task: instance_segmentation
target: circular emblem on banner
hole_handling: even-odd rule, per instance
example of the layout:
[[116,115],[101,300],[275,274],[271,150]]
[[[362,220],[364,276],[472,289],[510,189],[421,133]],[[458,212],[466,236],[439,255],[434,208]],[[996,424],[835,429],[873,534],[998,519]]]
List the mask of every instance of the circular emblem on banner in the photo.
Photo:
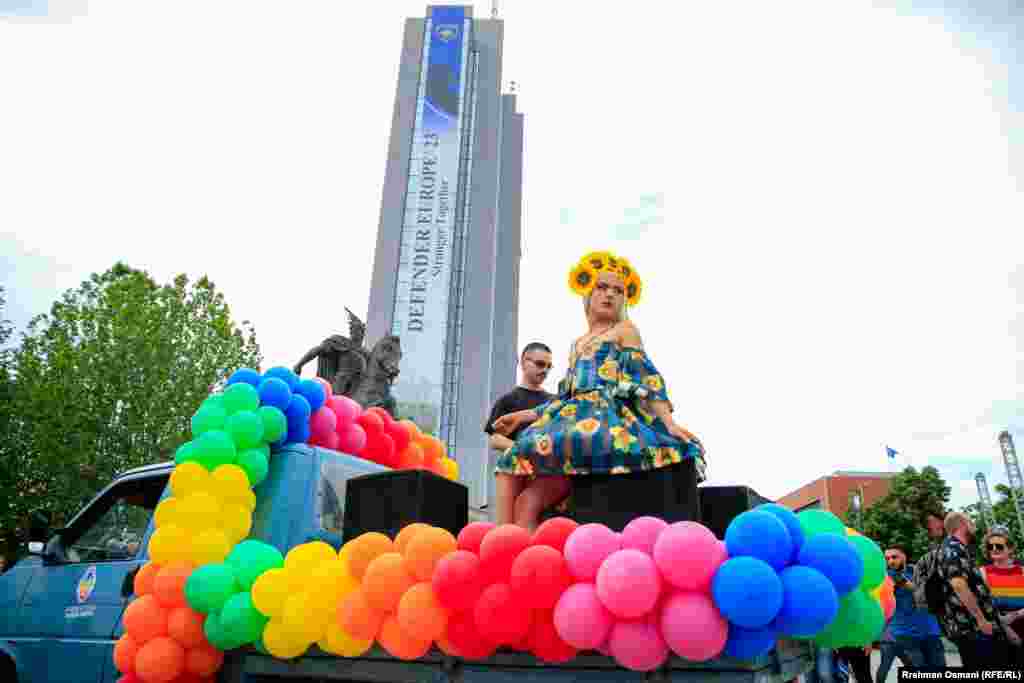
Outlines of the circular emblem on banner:
[[89,566],[80,579],[77,585],[77,599],[79,603],[83,603],[89,599],[93,592],[96,584],[97,578],[96,566]]
[[454,25],[440,25],[436,30],[437,37],[443,42],[448,42],[454,39],[458,34],[458,27]]

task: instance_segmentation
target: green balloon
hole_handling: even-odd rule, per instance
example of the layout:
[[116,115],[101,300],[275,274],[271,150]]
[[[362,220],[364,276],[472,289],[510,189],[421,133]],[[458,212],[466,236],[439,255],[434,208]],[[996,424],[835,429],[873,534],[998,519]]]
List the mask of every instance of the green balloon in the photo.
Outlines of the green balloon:
[[273,443],[281,439],[287,432],[287,419],[285,415],[279,408],[272,406],[261,406],[258,411],[263,423],[264,430],[263,435],[263,440],[268,443]]
[[245,472],[251,487],[256,487],[266,478],[269,468],[269,462],[267,457],[261,449],[256,448],[243,451],[238,456],[236,464],[242,468]]
[[215,406],[222,410],[227,414],[227,405],[226,405],[223,393],[215,393],[206,398],[201,405],[201,407],[210,406]]
[[269,655],[269,650],[268,652],[263,642],[262,636],[253,643],[256,650],[262,654]]
[[229,565],[222,563],[203,565],[194,571],[186,581],[184,590],[186,600],[191,608],[199,612],[210,615],[219,611],[232,595],[238,592],[239,588],[233,570]]
[[225,605],[220,614],[220,624],[230,638],[243,644],[254,642],[260,638],[263,630],[269,619],[258,611],[253,605],[251,595],[247,592],[242,592],[231,597]]
[[271,569],[284,567],[284,555],[275,547],[259,540],[245,540],[233,548],[227,559],[227,563],[231,566],[238,583],[245,590],[250,590],[252,585],[259,576]]
[[252,385],[243,382],[239,382],[228,387],[223,395],[225,404],[226,411],[229,416],[242,411],[256,411],[259,407],[259,395],[257,390]]
[[822,510],[806,510],[797,514],[797,518],[804,533],[805,539],[823,533],[834,533],[845,536],[846,532],[846,527],[840,519],[832,513]]
[[226,425],[226,430],[231,436],[236,446],[239,451],[258,446],[262,443],[264,430],[263,422],[260,416],[254,411],[239,411],[228,417]]
[[190,441],[181,445],[177,450],[175,454],[175,464],[180,465],[195,460],[197,455],[197,449],[194,441]]
[[220,407],[216,405],[211,405],[203,404],[191,419],[191,425],[193,437],[197,438],[203,434],[210,431],[223,429],[227,418],[227,413]]
[[231,436],[226,431],[214,430],[205,433],[195,441],[197,451],[195,460],[211,471],[222,464],[233,464],[237,456],[235,444]]
[[872,590],[882,584],[887,574],[887,567],[882,550],[873,540],[863,536],[848,536],[847,539],[853,543],[863,563],[864,572],[860,587],[868,591]]
[[863,593],[865,600],[859,634],[858,642],[853,645],[860,646],[869,644],[880,639],[882,633],[885,627],[885,618],[883,608],[879,602],[866,593]]
[[235,635],[228,631],[223,622],[220,611],[209,614],[204,624],[204,633],[209,643],[219,650],[226,651],[239,647],[245,642],[239,641]]

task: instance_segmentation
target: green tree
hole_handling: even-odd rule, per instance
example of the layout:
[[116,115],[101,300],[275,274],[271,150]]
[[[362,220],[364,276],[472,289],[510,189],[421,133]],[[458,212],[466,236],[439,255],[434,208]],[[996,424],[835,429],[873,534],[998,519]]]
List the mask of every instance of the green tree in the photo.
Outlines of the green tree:
[[[1022,536],[1014,503],[1009,486],[1002,484],[996,484],[995,489],[997,497],[992,506],[993,517],[996,524],[1008,528],[1019,559],[1024,551],[1024,536]],[[982,546],[985,534],[990,530],[988,522],[981,513],[980,505],[976,503],[964,508],[964,512],[971,516],[977,526],[976,540],[977,544],[978,558],[988,558]],[[1024,497],[1024,491],[1018,490],[1018,498]]]
[[180,274],[169,285],[158,285],[148,274],[119,263],[103,274],[94,274],[77,289],[67,291],[48,313],[34,318],[11,356],[13,394],[8,435],[0,444],[0,544],[9,548],[25,540],[20,532],[29,513],[43,509],[60,525],[118,471],[168,458],[189,436],[190,417],[215,386],[221,383],[238,367],[258,368],[262,359],[252,326],[247,320],[236,326],[222,294],[204,277],[194,282]]
[[935,467],[926,466],[919,473],[914,467],[908,467],[892,479],[890,493],[863,510],[863,533],[874,540],[884,549],[887,545],[898,543],[906,547],[912,560],[919,558],[928,548],[928,539],[924,524],[927,512],[945,508],[950,496],[951,490]]

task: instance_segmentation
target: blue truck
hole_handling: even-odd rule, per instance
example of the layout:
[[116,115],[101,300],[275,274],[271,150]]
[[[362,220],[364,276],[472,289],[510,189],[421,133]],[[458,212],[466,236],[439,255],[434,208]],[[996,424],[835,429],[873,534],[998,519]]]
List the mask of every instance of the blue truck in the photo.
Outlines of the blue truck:
[[[29,554],[0,577],[0,681],[24,683],[113,683],[120,678],[112,657],[115,642],[124,632],[122,616],[133,599],[134,574],[147,562],[147,543],[153,532],[153,512],[167,491],[174,463],[168,462],[133,469],[115,478],[65,526],[30,539]],[[548,665],[528,654],[502,650],[484,661],[462,661],[435,650],[417,662],[398,661],[377,646],[359,658],[339,658],[315,648],[295,660],[278,660],[249,647],[228,652],[216,680],[226,683],[264,683],[272,681],[366,681],[396,683],[464,682],[546,681],[720,681],[724,683],[782,683],[812,669],[812,649],[808,642],[782,640],[772,652],[750,663],[724,657],[699,664],[672,657],[658,672],[638,673],[622,669],[611,658],[598,654],[582,654],[566,664]],[[386,470],[381,465],[326,449],[292,445],[273,458],[267,479],[256,488],[257,500],[250,537],[270,543],[283,551],[310,540],[325,540],[337,546],[342,538],[347,481]]]

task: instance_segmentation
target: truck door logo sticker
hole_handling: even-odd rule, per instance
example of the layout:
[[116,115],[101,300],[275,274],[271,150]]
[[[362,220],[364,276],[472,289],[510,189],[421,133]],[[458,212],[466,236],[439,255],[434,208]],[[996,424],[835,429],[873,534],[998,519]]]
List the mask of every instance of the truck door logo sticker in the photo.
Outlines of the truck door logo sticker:
[[77,585],[77,599],[79,603],[85,603],[93,593],[97,580],[96,571],[96,566],[90,566],[81,577]]

